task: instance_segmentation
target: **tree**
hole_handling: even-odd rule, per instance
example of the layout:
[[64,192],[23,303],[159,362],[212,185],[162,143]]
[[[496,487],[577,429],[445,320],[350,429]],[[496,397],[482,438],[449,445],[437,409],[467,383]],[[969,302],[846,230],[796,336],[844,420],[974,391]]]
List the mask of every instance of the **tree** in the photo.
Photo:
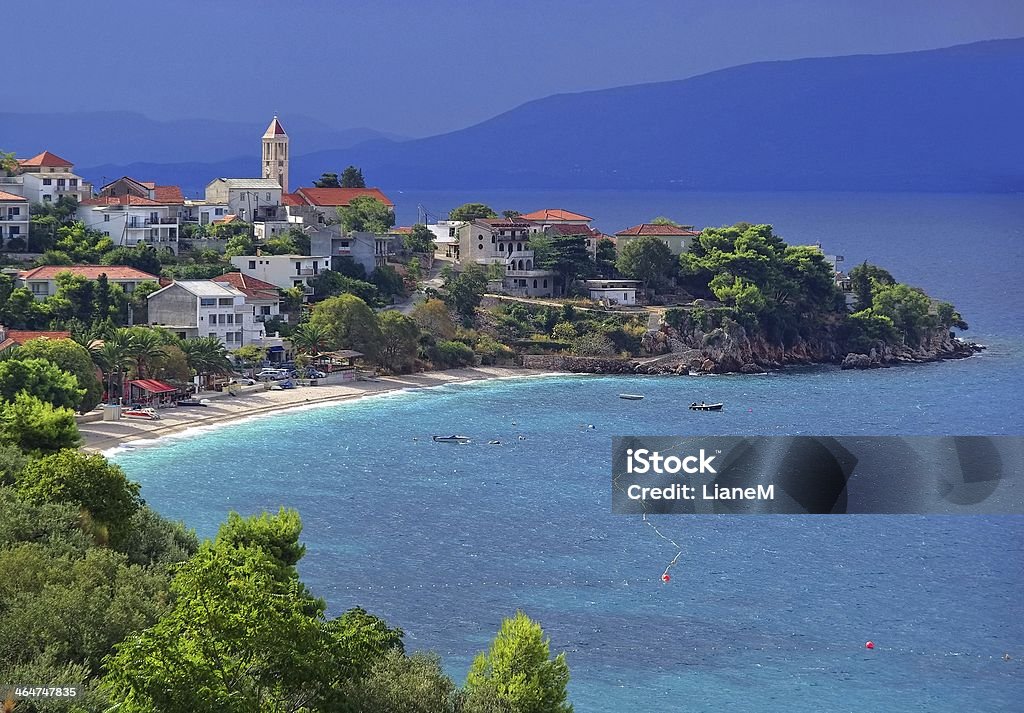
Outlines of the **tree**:
[[81,441],[73,411],[67,408],[58,408],[21,390],[15,397],[14,401],[0,406],[0,441],[5,441],[16,446],[25,453],[33,455],[47,454],[67,448],[76,448]]
[[880,267],[864,262],[860,265],[856,266],[850,271],[849,276],[853,284],[853,290],[856,296],[856,310],[862,310],[871,308],[873,303],[873,290],[878,286],[894,285],[896,281],[889,272]]
[[471,263],[462,273],[451,273],[445,280],[444,287],[446,295],[445,301],[462,319],[465,324],[471,323],[475,315],[475,311],[481,302],[486,291],[487,277],[483,267]]
[[931,326],[929,318],[931,306],[929,298],[921,290],[902,283],[883,285],[876,281],[874,284],[871,313],[889,318],[906,343],[913,345],[919,344],[925,328]]
[[162,358],[152,370],[151,377],[163,381],[183,385],[191,383],[194,373],[184,352],[178,345],[164,345]]
[[314,186],[318,188],[336,188],[341,187],[339,181],[337,173],[330,173],[324,172],[318,180],[314,181]]
[[102,265],[123,265],[130,266],[153,275],[159,275],[162,268],[162,262],[157,251],[153,246],[143,243],[139,243],[132,247],[118,247],[105,254],[102,259]]
[[503,210],[501,216],[507,219],[514,219],[519,217],[522,215],[520,211],[514,210]]
[[364,280],[348,277],[337,271],[331,270],[324,270],[310,280],[310,284],[313,288],[315,298],[322,299],[347,293],[355,295],[372,305],[381,302],[377,286]]
[[130,294],[129,301],[132,311],[132,321],[137,324],[144,324],[148,322],[148,296],[162,288],[157,281],[147,280],[137,284],[135,288]]
[[431,298],[415,306],[410,315],[422,331],[439,339],[445,340],[454,338],[456,330],[451,318],[448,308],[443,300]]
[[717,299],[725,303],[736,307],[743,312],[755,314],[763,310],[766,305],[765,299],[758,287],[745,279],[733,276],[728,273],[720,273],[711,281],[710,286]]
[[31,291],[26,286],[13,289],[0,310],[0,322],[10,329],[38,329],[46,325],[46,315],[40,302],[36,300]]
[[34,503],[67,502],[84,509],[101,541],[118,545],[127,534],[131,518],[141,506],[140,485],[129,480],[118,466],[109,463],[102,455],[84,453],[74,450],[63,450],[33,461],[23,470],[16,482],[19,493]]
[[360,168],[350,165],[343,172],[340,183],[342,188],[365,188],[366,184],[363,174]]
[[394,310],[388,310],[380,314],[378,318],[382,337],[380,355],[380,364],[394,373],[403,373],[411,370],[416,357],[420,333],[416,323],[412,318]]
[[40,358],[22,358],[16,354],[16,358],[0,361],[0,401],[12,402],[18,393],[26,393],[58,408],[77,409],[87,391],[79,387],[76,377],[47,360]]
[[586,279],[592,276],[595,270],[595,263],[591,258],[586,245],[586,238],[582,235],[560,235],[549,237],[538,234],[531,238],[530,246],[535,252],[534,265],[536,269],[550,270],[555,272],[557,282],[562,285],[563,289],[567,290],[572,281],[578,278]]
[[570,347],[571,353],[577,356],[598,357],[607,357],[614,356],[615,352],[615,347],[613,342],[605,335],[591,332],[583,334],[572,340]]
[[12,485],[27,463],[28,461],[19,449],[12,445],[0,442],[0,487]]
[[223,375],[232,373],[232,367],[225,348],[218,338],[209,336],[182,340],[179,345],[189,366],[200,378],[200,383],[206,387],[210,375]]
[[353,699],[353,703],[361,713],[456,713],[458,692],[453,682],[443,671],[439,657],[435,654],[418,652],[406,657],[399,649],[389,651],[374,664]]
[[364,301],[353,295],[346,294],[324,300],[313,307],[310,318],[310,324],[324,327],[330,336],[332,349],[351,349],[363,353],[368,360],[377,362],[382,344],[382,336],[375,314]]
[[573,708],[567,701],[567,686],[569,679],[569,671],[564,654],[559,654],[552,660],[550,656],[550,641],[544,638],[542,628],[521,612],[517,612],[515,617],[504,619],[500,629],[489,650],[478,655],[469,670],[466,686],[466,713],[484,712],[487,703],[497,703],[510,713],[571,713]]
[[256,251],[255,241],[251,234],[245,233],[241,233],[232,236],[227,241],[225,245],[225,257],[229,257],[244,255],[254,255]]
[[650,222],[650,224],[655,225],[666,225],[676,227],[685,227],[681,224],[665,216],[659,216],[654,218]]
[[629,278],[641,280],[644,284],[645,289],[658,287],[671,270],[675,260],[666,244],[658,238],[651,236],[642,236],[626,243],[619,255],[616,262],[617,269]]
[[412,252],[427,253],[434,253],[434,234],[423,224],[414,224],[409,234],[403,235],[403,243],[406,249]]
[[405,285],[402,277],[395,268],[389,265],[383,265],[376,268],[371,276],[371,280],[381,293],[389,298],[404,293]]
[[0,170],[4,171],[7,175],[14,175],[19,170],[20,166],[15,153],[11,152],[5,152],[0,149]]
[[469,221],[481,218],[496,218],[497,214],[490,207],[485,204],[479,203],[466,203],[450,211],[448,219],[452,221]]
[[616,265],[617,257],[616,247],[614,242],[607,238],[601,238],[597,241],[595,260],[597,272],[601,277],[608,278],[614,277]]
[[145,379],[151,370],[164,356],[164,348],[165,342],[163,338],[156,330],[143,327],[132,327],[128,329],[127,352],[133,361],[135,379]]
[[297,326],[291,335],[291,342],[297,351],[315,357],[329,349],[330,339],[330,332],[326,325],[307,322]]
[[358,196],[350,201],[348,205],[339,207],[337,211],[342,228],[346,232],[370,232],[376,234],[386,234],[395,223],[394,213],[390,208],[371,196]]
[[69,339],[57,339],[37,338],[25,342],[17,351],[17,359],[45,359],[76,378],[77,384],[84,392],[77,406],[80,411],[84,413],[92,410],[102,400],[103,386],[96,374],[96,369],[89,350]]

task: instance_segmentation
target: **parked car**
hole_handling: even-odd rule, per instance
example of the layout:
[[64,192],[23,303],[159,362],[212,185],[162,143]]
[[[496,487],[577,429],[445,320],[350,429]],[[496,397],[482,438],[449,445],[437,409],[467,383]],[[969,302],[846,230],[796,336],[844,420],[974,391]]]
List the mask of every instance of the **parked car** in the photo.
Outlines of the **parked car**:
[[262,370],[256,374],[257,380],[266,381],[272,380],[277,381],[286,379],[290,377],[290,371],[286,369],[278,369],[266,369]]
[[235,383],[235,384],[251,386],[257,383],[254,379],[246,377],[240,377],[232,380],[230,383]]
[[326,374],[323,372],[313,368],[307,368],[305,372],[305,378],[314,379],[321,379],[326,378]]

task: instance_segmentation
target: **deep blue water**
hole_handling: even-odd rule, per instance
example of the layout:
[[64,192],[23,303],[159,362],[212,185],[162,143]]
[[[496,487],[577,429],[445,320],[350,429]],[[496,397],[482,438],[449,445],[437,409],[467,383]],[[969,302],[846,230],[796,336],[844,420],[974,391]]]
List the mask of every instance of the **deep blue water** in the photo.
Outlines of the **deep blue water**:
[[[826,224],[849,259],[869,258],[957,303],[991,350],[964,361],[864,372],[817,368],[764,376],[651,378],[556,377],[453,386],[277,415],[117,454],[116,459],[143,487],[143,496],[160,511],[211,536],[230,508],[245,513],[286,505],[302,512],[308,549],[301,575],[336,613],[360,604],[406,630],[408,647],[436,650],[459,681],[475,653],[486,646],[503,617],[520,608],[543,623],[555,650],[566,650],[572,673],[570,693],[578,711],[677,710],[795,711],[1018,711],[1024,692],[1024,517],[660,517],[654,522],[684,549],[669,585],[657,579],[676,551],[638,519],[610,514],[610,437],[622,434],[1020,434],[1024,423],[1020,281],[1008,280],[1021,269],[1019,198],[1007,197],[868,196],[862,209],[876,217],[852,226],[854,197],[813,198],[793,194],[772,199],[801,242]],[[431,433],[465,432],[477,441],[467,446],[432,444]],[[694,399],[724,400],[727,411],[700,415],[685,408]],[[643,205],[635,222],[672,211]],[[621,401],[617,393],[645,392],[644,402]],[[598,211],[552,198],[541,204]],[[862,647],[869,638],[879,646],[871,653]]]

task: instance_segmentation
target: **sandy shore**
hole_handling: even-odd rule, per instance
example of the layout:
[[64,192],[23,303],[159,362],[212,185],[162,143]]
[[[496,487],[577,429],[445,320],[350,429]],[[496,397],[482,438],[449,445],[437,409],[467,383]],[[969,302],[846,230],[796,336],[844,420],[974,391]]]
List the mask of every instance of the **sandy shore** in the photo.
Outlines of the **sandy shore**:
[[302,386],[288,390],[252,390],[234,397],[224,393],[204,393],[197,396],[206,403],[206,407],[188,407],[159,409],[160,421],[124,419],[114,422],[94,421],[78,423],[83,440],[82,448],[91,451],[103,451],[137,440],[158,438],[198,427],[219,424],[249,417],[318,403],[343,401],[396,390],[423,388],[495,378],[527,378],[542,375],[539,371],[498,367],[476,367],[379,378],[371,381],[323,382],[315,386]]

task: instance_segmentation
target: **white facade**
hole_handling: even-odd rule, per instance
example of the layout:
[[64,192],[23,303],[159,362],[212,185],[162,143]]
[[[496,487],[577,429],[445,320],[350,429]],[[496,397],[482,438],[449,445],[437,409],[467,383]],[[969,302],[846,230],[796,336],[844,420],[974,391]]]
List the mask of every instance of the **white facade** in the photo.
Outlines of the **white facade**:
[[0,191],[0,249],[4,249],[11,238],[19,238],[27,241],[29,232],[29,201],[18,195]]
[[56,202],[62,196],[71,196],[80,201],[92,196],[92,185],[73,172],[73,164],[46,151],[35,157],[18,161],[20,165],[16,176],[0,176],[0,191],[22,196],[32,203],[47,203]]
[[254,306],[246,303],[246,294],[229,285],[206,280],[193,281],[177,281],[149,295],[148,302],[149,324],[162,326],[183,338],[216,337],[230,350],[262,341],[266,336],[263,323],[255,321]]
[[100,232],[110,237],[116,246],[132,247],[141,243],[150,245],[157,249],[169,248],[177,255],[179,238],[178,205],[162,205],[153,201],[132,196],[123,196],[115,198],[95,198],[84,201],[78,207],[76,216],[88,229]]
[[511,295],[529,297],[541,297],[554,296],[554,272],[535,268],[534,252],[529,246],[530,235],[538,228],[533,222],[516,219],[480,219],[461,224],[457,231],[459,238],[459,263],[464,264],[472,262],[483,265],[497,264],[504,268],[503,290]]
[[243,274],[271,284],[283,289],[295,287],[301,288],[308,294],[312,294],[311,282],[320,272],[330,271],[330,258],[325,256],[277,255],[256,255],[252,256],[236,256],[231,258],[232,265],[240,270]]
[[229,214],[237,215],[244,222],[260,222],[264,220],[286,220],[286,212],[281,206],[282,188],[275,179],[240,179],[218,178],[207,185],[205,193],[206,203],[216,205],[227,205]]
[[231,213],[228,203],[211,203],[206,201],[194,200],[186,200],[181,210],[181,214],[182,222],[193,223],[204,225],[208,225],[222,219]]
[[598,280],[587,280],[586,284],[590,299],[600,301],[609,304],[636,305],[636,292],[641,281],[632,280],[600,279]]

